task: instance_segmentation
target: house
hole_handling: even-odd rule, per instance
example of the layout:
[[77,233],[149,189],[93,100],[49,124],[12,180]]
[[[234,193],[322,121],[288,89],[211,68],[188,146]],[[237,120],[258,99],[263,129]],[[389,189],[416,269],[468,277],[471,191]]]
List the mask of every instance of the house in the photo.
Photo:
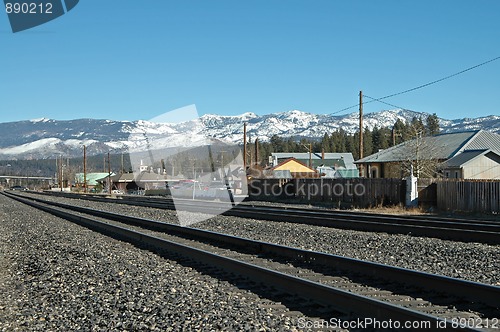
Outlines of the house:
[[[335,167],[344,167],[348,169],[355,169],[354,159],[352,153],[323,153],[325,152],[317,153],[290,153],[286,152],[284,153],[272,153],[270,159],[271,164],[273,167],[284,161],[288,159],[293,158],[307,165],[312,168],[315,168],[322,165],[326,166]],[[312,165],[308,164],[311,160]]]
[[385,149],[354,162],[360,167],[360,172],[364,177],[377,178],[399,178],[407,176],[411,165],[414,166],[416,177],[433,177],[437,175],[441,165],[445,162],[467,151],[476,150],[485,150],[500,151],[500,135],[482,130],[449,133],[426,137],[419,137],[413,140],[404,142],[391,148]]
[[135,180],[134,173],[125,173],[121,174],[118,174],[110,177],[113,184],[113,188],[117,190],[119,190],[125,193],[132,191],[136,191],[136,190],[140,189]]
[[[84,188],[84,183],[86,179],[87,189],[87,190],[91,190],[95,188],[101,181],[100,180],[104,178],[106,178],[110,175],[107,173],[102,172],[100,173],[76,173],[75,176],[75,185],[79,187]],[[114,175],[114,173],[111,174]]]
[[269,169],[264,171],[264,173],[267,177],[291,179],[289,178],[316,178],[321,175],[315,170],[309,167],[302,162],[292,157],[283,161],[277,165]]
[[[185,180],[184,176],[168,176],[162,173],[161,174],[145,171],[134,173],[125,173],[112,176],[111,179],[113,185],[112,189],[120,190],[125,193],[143,190],[164,189],[169,185],[173,185],[181,181]],[[102,180],[106,181],[107,177]]]
[[486,150],[467,150],[444,162],[440,167],[442,173],[445,178],[472,179],[500,179],[500,152],[488,149]]
[[352,153],[323,153],[272,153],[270,157],[270,161],[273,167],[275,167],[279,164],[292,158],[297,161],[310,168],[317,171],[325,177],[335,178],[338,177],[347,177],[351,178],[355,177],[359,177],[359,173],[354,161]]

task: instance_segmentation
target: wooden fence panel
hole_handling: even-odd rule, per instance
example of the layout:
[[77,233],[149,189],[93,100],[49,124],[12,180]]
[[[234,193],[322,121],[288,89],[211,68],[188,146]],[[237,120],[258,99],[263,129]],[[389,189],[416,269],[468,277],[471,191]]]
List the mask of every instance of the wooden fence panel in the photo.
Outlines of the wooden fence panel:
[[437,183],[438,179],[434,178],[419,178],[417,183],[418,197],[418,202],[420,206],[437,206]]
[[471,212],[500,213],[500,181],[480,180],[465,180],[443,179],[437,182],[437,205],[439,209],[445,210]]
[[352,207],[367,207],[379,205],[396,205],[404,202],[405,198],[405,189],[406,181],[399,179],[373,179],[358,178],[354,179],[295,179],[284,182],[277,179],[253,179],[249,185],[249,194],[250,198],[259,200],[284,201],[321,202],[330,203],[335,206]]

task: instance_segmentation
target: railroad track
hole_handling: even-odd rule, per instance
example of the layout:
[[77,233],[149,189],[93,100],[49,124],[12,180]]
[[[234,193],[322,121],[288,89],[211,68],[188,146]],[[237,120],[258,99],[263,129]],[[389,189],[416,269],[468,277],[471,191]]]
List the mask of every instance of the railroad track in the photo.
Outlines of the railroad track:
[[404,326],[400,324],[411,324],[420,328],[429,324],[434,328],[461,330],[482,330],[500,326],[497,315],[499,307],[500,287],[488,285],[353,259],[250,240],[218,233],[80,207],[4,193],[7,196],[34,207],[87,227],[160,253],[167,251],[227,273],[245,277],[252,281],[291,295],[296,301],[301,298],[308,311],[313,311],[312,317],[327,317],[333,313],[342,313],[346,319],[366,319],[383,324],[393,322],[391,327]]
[[304,209],[300,208],[262,206],[258,205],[240,204],[226,211],[228,205],[214,202],[183,200],[176,200],[175,204],[171,199],[159,199],[139,197],[122,196],[112,199],[106,197],[60,193],[52,193],[52,195],[60,195],[64,197],[84,199],[102,202],[108,202],[164,209],[179,209],[192,212],[207,213],[213,215],[224,214],[222,215],[272,221],[298,223],[343,229],[347,229],[372,232],[381,232],[438,238],[456,241],[500,244],[500,221],[488,220],[472,220],[452,218],[442,218],[427,216],[400,216],[332,211]]

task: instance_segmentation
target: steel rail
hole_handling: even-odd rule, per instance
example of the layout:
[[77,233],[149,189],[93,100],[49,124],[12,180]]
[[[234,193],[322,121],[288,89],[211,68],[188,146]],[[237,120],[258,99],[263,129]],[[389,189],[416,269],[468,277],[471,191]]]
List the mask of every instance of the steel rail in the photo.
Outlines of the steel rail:
[[[400,216],[394,215],[368,212],[345,210],[336,210],[324,208],[309,208],[292,206],[292,203],[287,203],[282,206],[271,206],[258,204],[258,201],[244,201],[237,206],[241,207],[245,206],[250,207],[266,207],[272,209],[283,209],[293,211],[320,212],[328,213],[332,215],[345,216],[357,216],[371,218],[371,217],[392,218],[398,219]],[[486,219],[461,218],[459,217],[445,217],[429,215],[407,215],[406,218],[418,220],[458,222],[473,223],[489,223],[493,225],[500,225],[500,219],[498,218],[493,220],[494,217]],[[121,195],[115,197],[137,201],[146,201],[159,202],[159,203],[171,201],[171,198],[149,197],[130,195]],[[196,205],[203,203],[216,206],[221,204],[216,201],[202,200],[196,200],[185,198],[176,198],[176,201],[183,204],[191,204]],[[109,195],[101,196],[102,197],[109,197]],[[220,205],[223,207],[228,205]]]
[[[37,202],[50,205],[132,225],[163,232],[179,234],[185,236],[219,242],[243,248],[251,249],[257,253],[274,255],[307,263],[312,263],[358,273],[371,277],[441,292],[445,292],[466,301],[483,303],[495,308],[499,307],[500,287],[439,275],[366,261],[330,254],[291,247],[239,237],[211,231],[181,226],[173,224],[88,208],[80,207],[57,202],[46,201],[38,198],[28,198]],[[456,295],[458,289],[461,295]],[[17,197],[23,197],[16,194]]]
[[[254,204],[250,201],[245,201],[236,206],[238,208],[254,208],[276,210],[296,211],[296,212],[325,214],[331,217],[342,218],[346,219],[354,217],[362,219],[374,219],[403,221],[436,221],[442,223],[451,223],[482,226],[483,225],[500,226],[500,218],[494,219],[478,219],[434,216],[430,215],[406,215],[403,217],[396,215],[366,212],[356,211],[347,211],[323,209],[318,209],[289,206],[274,206]],[[152,206],[167,209],[174,208],[174,204],[172,198],[149,197],[130,195],[118,195],[113,197],[108,194],[89,194],[45,191],[43,192],[33,191],[29,193],[46,195],[45,194],[65,197],[70,198],[79,198],[100,201],[105,201],[110,199],[122,201],[127,205],[129,201],[134,202],[138,205],[146,204],[148,206]],[[202,205],[208,207],[224,209],[227,208],[227,204],[220,203],[216,201],[198,200],[179,198],[175,198],[176,205],[183,206],[192,206],[196,207]]]
[[[469,229],[490,231],[494,230],[500,232],[500,221],[487,220],[447,218],[442,218],[431,216],[402,216],[383,214],[369,213],[346,211],[338,211],[298,208],[296,207],[277,207],[261,205],[253,205],[246,203],[235,206],[232,210],[257,210],[275,212],[281,212],[285,211],[287,213],[322,216],[329,219],[342,219],[351,220],[355,218],[359,220],[386,222],[390,221],[396,224],[409,224],[410,222],[437,227],[448,227],[450,226],[461,229]],[[215,202],[209,202],[201,200],[194,200],[175,199],[175,206],[182,207],[191,207],[196,208],[203,204],[203,208],[224,209],[228,206]],[[124,196],[119,199],[143,203],[150,206],[161,207],[165,204],[167,208],[173,207],[173,202],[166,200],[138,198],[128,196]]]
[[389,319],[402,323],[409,322],[433,322],[436,327],[438,322],[442,324],[440,330],[461,331],[479,331],[479,330],[464,326],[457,327],[450,321],[424,313],[360,295],[321,284],[316,282],[293,276],[266,268],[184,245],[125,228],[102,222],[44,205],[38,202],[12,195],[5,195],[18,201],[35,208],[101,233],[142,247],[146,245],[148,249],[161,255],[162,251],[173,252],[177,254],[197,261],[203,264],[208,264],[226,272],[236,274],[281,290],[290,294],[296,294],[344,313],[361,312],[362,316],[380,320]]
[[476,220],[472,222],[460,221],[460,222],[420,219],[405,217],[385,215],[369,215],[347,214],[328,211],[309,210],[303,209],[237,205],[229,210],[225,210],[222,205],[210,203],[202,205],[202,201],[197,201],[195,205],[179,201],[174,202],[166,200],[160,201],[156,200],[132,199],[124,197],[113,199],[100,197],[76,196],[74,194],[62,195],[66,197],[80,197],[90,200],[148,207],[164,209],[179,209],[193,212],[208,213],[215,215],[220,214],[237,217],[305,224],[370,232],[383,232],[393,234],[404,234],[414,236],[421,236],[466,242],[475,242],[495,244],[500,244],[500,224],[492,221],[481,222]]

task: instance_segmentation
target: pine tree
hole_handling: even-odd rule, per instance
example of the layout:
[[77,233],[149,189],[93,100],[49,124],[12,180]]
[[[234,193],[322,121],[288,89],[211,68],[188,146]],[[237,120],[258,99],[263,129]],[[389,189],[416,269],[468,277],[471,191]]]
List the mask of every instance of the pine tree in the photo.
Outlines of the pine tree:
[[382,149],[386,149],[390,147],[391,145],[390,141],[392,140],[392,133],[390,129],[386,127],[379,129],[380,136],[379,147],[377,148]]
[[376,127],[373,129],[372,136],[373,148],[373,152],[377,152],[382,149],[387,149],[389,146],[389,141],[391,138],[391,131],[387,128],[380,128]]
[[346,147],[347,152],[351,152],[352,153],[355,160],[359,159],[360,155],[359,150],[359,132],[354,133],[356,134],[350,135],[348,137]]
[[427,136],[431,136],[439,134],[440,130],[439,122],[439,118],[437,117],[436,113],[432,113],[434,114],[428,116],[426,120],[426,134]]
[[331,152],[332,150],[331,144],[330,141],[330,136],[326,133],[325,133],[322,139],[321,144],[322,149],[326,152]]
[[363,155],[366,156],[370,155],[374,152],[373,150],[373,146],[372,133],[369,129],[368,127],[365,127],[363,134]]
[[[407,126],[401,119],[397,119],[397,120],[392,129],[393,133],[390,134],[394,135],[395,140],[390,144],[392,145],[397,145],[403,142],[404,140],[404,136],[407,131]],[[392,141],[392,137],[391,140]]]
[[339,145],[339,151],[337,152],[346,152],[346,147],[347,143],[346,141],[347,137],[347,133],[341,128],[337,131],[339,131],[339,136],[340,140]]
[[421,118],[413,117],[410,126],[411,126],[410,130],[411,138],[414,138],[418,136],[416,135],[423,135],[425,132],[425,127],[423,123]]

